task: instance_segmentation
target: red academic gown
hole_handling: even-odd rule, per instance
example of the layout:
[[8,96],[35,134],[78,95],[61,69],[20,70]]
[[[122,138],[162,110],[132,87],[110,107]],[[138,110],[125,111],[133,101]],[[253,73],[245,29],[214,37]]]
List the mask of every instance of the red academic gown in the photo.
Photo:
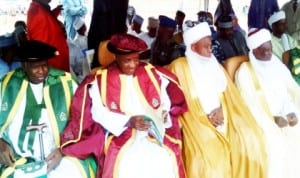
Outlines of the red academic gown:
[[44,42],[57,48],[59,55],[49,60],[49,64],[53,67],[69,72],[70,71],[69,56],[69,51],[68,46],[66,41],[66,37],[61,24],[57,19],[57,16],[44,6],[37,2],[33,1],[30,5],[27,15],[27,19],[28,37],[31,40],[36,40]]
[[[122,113],[120,107],[120,92],[121,84],[119,76],[120,75],[120,71],[115,62],[108,66],[107,79],[103,78],[99,70],[97,73],[89,75],[81,84],[76,92],[71,105],[70,121],[62,135],[62,149],[63,153],[77,157],[84,158],[90,154],[94,155],[98,161],[98,168],[97,177],[113,178],[114,165],[119,152],[122,147],[133,135],[134,129],[128,128],[118,137],[111,135],[106,143],[104,143],[104,132],[102,127],[93,121],[90,111],[91,109],[91,98],[88,91],[89,86],[95,79],[100,86],[101,84],[101,80],[105,79],[106,81],[106,101],[104,105],[114,112]],[[151,64],[141,63],[136,71],[139,83],[143,93],[150,106],[154,108],[158,107],[161,101],[156,98],[160,98],[153,85],[151,80],[155,80],[160,84],[158,73],[160,73],[168,78],[170,82],[167,89],[171,102],[170,116],[173,124],[171,128],[166,129],[166,132],[163,143],[172,150],[177,159],[178,170],[177,174],[181,178],[185,177],[184,167],[181,154],[182,150],[181,133],[180,125],[177,119],[178,116],[187,110],[187,107],[183,93],[178,85],[176,77],[164,68],[154,68]],[[154,78],[150,79],[145,68],[146,65],[152,69],[148,72],[153,74]],[[153,102],[153,97],[157,102]]]

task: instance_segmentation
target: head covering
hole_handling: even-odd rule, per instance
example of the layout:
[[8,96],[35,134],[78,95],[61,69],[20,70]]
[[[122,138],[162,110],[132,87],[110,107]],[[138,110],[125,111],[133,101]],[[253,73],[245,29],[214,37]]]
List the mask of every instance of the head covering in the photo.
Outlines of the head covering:
[[270,16],[268,20],[268,23],[271,28],[272,26],[272,24],[282,19],[285,19],[286,17],[285,12],[281,10],[277,12],[272,13],[274,14]]
[[210,25],[214,24],[213,23],[213,17],[211,13],[206,11],[200,11],[197,13],[198,17],[198,21],[201,22],[206,22]]
[[73,26],[75,30],[77,30],[81,28],[85,23],[84,19],[81,17],[76,17],[73,23]]
[[233,26],[233,21],[231,16],[227,15],[226,16],[224,15],[225,16],[220,16],[217,20],[217,26],[220,28],[232,28]]
[[20,25],[18,26],[16,26],[14,32],[14,33],[16,37],[20,34],[22,33],[26,33],[26,29],[24,29],[24,27]]
[[176,15],[177,16],[185,17],[185,13],[183,11],[177,10]]
[[34,40],[31,40],[24,42],[21,46],[17,48],[17,57],[23,62],[36,62],[49,59],[54,57],[54,56],[58,55],[58,51],[53,47],[45,43],[38,41]]
[[7,47],[12,46],[17,44],[17,42],[13,34],[12,33],[8,33],[4,35],[1,35],[0,38],[0,48],[5,47]]
[[111,52],[115,54],[119,54],[123,55],[128,54],[139,52],[141,52],[147,50],[147,44],[141,39],[132,35],[128,34],[116,34],[112,36],[108,44],[107,45],[107,49]]
[[133,19],[133,22],[135,22],[141,25],[142,25],[144,20],[141,16],[137,15],[135,15]]
[[159,18],[159,26],[171,28],[176,29],[176,25],[177,25],[175,20],[172,19],[166,16],[162,15],[160,15]]
[[211,36],[211,31],[209,26],[207,22],[202,22],[191,28],[187,28],[184,32],[183,35],[184,43],[187,45],[185,46],[189,46],[205,37],[210,36]]
[[128,15],[132,16],[135,15],[135,8],[132,6],[128,6],[127,11],[127,15]]
[[153,17],[149,17],[148,20],[148,27],[151,28],[157,28],[159,24],[159,20]]
[[270,32],[266,29],[262,28],[264,29],[260,29],[254,30],[255,31],[249,33],[247,40],[247,44],[250,50],[256,49],[257,48],[262,45],[262,44],[266,42],[271,41],[271,36]]

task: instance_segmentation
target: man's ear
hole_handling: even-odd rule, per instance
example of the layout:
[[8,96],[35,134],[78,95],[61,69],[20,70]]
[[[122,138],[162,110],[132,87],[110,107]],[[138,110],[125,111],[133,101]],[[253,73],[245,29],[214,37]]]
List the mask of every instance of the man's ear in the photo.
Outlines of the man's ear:
[[195,49],[196,51],[195,47],[195,43],[193,43],[193,45],[192,43],[190,47],[193,52],[196,52]]

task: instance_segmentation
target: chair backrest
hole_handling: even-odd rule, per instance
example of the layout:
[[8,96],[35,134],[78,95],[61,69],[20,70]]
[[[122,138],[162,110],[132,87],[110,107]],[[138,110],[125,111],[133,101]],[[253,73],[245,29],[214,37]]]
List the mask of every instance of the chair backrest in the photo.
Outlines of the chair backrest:
[[98,49],[98,60],[101,66],[106,66],[113,62],[115,59],[115,55],[108,50],[107,47],[107,43],[108,45],[109,40],[104,41],[100,42]]
[[235,73],[236,71],[243,62],[248,61],[249,61],[249,57],[247,55],[244,55],[240,56],[236,56],[229,58],[225,60],[223,65],[225,69],[229,75],[232,80],[233,82],[235,78]]

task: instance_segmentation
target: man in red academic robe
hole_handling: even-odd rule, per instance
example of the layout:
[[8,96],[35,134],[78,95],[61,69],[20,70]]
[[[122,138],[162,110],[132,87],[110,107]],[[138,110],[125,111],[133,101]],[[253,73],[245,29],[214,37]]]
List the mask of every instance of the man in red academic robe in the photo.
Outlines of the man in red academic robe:
[[[107,46],[109,50],[116,55],[116,61],[105,68],[99,69],[85,79],[78,88],[72,102],[71,111],[71,119],[62,135],[62,151],[66,154],[83,158],[92,153],[98,161],[98,170],[97,177],[114,178],[112,177],[124,178],[133,177],[146,178],[150,177],[161,178],[184,178],[185,176],[181,153],[182,144],[180,127],[177,117],[187,110],[187,108],[184,96],[178,84],[176,77],[164,68],[155,67],[150,64],[139,61],[139,53],[147,49],[145,42],[138,38],[128,34],[119,34],[113,35]],[[157,131],[162,137],[156,137],[151,134],[151,127],[154,122],[157,127]],[[150,117],[152,121],[148,120]]]
[[62,6],[57,6],[52,12],[49,5],[50,0],[32,0],[27,15],[28,37],[32,40],[37,40],[48,44],[58,49],[59,55],[49,60],[49,65],[65,71],[70,71],[69,58],[69,53],[68,46],[66,40],[65,32],[63,30],[62,24],[57,20],[57,16],[58,16],[61,10]]

